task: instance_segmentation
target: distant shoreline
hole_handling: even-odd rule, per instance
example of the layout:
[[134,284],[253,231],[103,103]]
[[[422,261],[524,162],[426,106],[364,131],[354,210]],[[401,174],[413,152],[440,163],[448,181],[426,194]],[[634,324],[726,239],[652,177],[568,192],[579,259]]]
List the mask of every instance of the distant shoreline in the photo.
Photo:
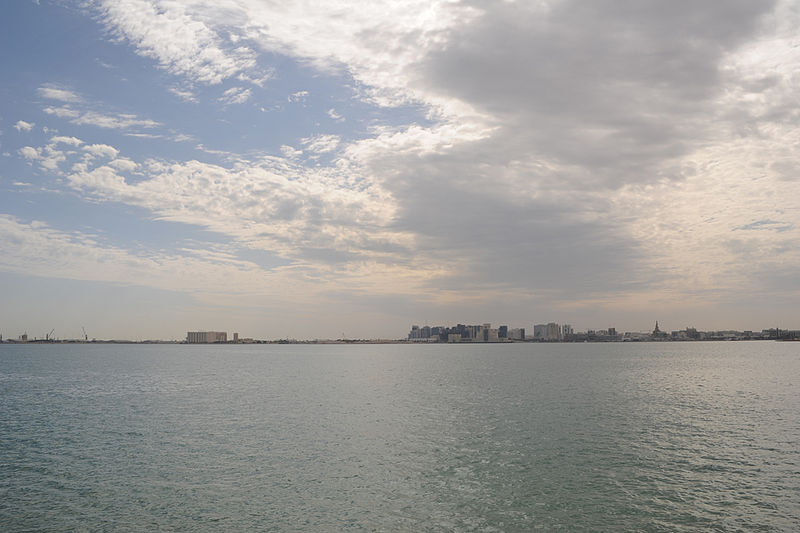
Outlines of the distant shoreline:
[[161,340],[145,340],[141,341],[125,340],[94,340],[90,341],[78,340],[35,340],[21,341],[12,339],[0,341],[0,345],[25,345],[29,344],[42,345],[87,344],[106,345],[104,344],[167,345],[213,346],[238,345],[246,346],[251,345],[333,345],[376,344],[419,345],[498,345],[521,344],[564,344],[653,343],[718,342],[746,342],[759,341],[800,342],[800,338],[717,338],[695,339],[670,339],[629,340],[518,340],[497,342],[477,341],[460,342],[456,343],[411,341],[402,339],[397,340],[377,339],[359,339],[291,340],[261,340],[241,342],[189,343],[185,341]]

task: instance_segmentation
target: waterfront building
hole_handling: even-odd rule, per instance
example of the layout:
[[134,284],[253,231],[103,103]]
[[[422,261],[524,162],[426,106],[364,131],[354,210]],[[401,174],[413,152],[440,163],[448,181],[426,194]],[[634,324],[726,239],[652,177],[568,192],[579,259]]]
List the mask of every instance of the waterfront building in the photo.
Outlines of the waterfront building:
[[525,328],[513,328],[508,333],[508,338],[511,340],[525,340]]
[[187,343],[196,344],[223,343],[227,342],[227,332],[207,331],[197,331],[191,332],[187,332]]
[[561,335],[561,330],[560,326],[556,323],[550,323],[547,324],[546,340],[554,341],[555,340],[561,340],[562,336]]

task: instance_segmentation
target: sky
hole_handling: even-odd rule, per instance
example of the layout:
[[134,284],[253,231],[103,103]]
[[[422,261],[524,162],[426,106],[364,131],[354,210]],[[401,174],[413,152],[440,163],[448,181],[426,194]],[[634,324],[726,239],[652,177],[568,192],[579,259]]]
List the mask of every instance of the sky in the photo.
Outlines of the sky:
[[800,328],[800,3],[796,1],[593,0],[467,1],[73,0],[19,0],[0,4],[0,328],[4,338],[53,336],[133,339],[183,339],[189,330],[220,330],[256,338],[402,338],[413,325],[570,323],[577,330],[615,328],[619,331],[680,330]]

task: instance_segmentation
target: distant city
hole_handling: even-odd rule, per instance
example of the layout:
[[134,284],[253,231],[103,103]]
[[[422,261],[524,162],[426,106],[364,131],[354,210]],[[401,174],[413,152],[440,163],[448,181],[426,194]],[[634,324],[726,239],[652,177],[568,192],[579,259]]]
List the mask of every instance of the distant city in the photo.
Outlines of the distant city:
[[435,326],[412,326],[407,338],[409,342],[458,343],[545,342],[637,342],[670,341],[733,340],[800,340],[800,330],[792,330],[775,328],[758,331],[737,331],[733,330],[711,331],[700,331],[692,327],[668,332],[661,329],[656,321],[652,332],[618,332],[615,327],[581,332],[575,331],[571,325],[552,322],[544,324],[535,324],[532,331],[528,335],[525,328],[510,328],[504,324],[494,329],[490,323],[479,325],[469,325],[459,324],[453,327]]
[[90,339],[85,331],[82,338],[56,338],[53,330],[41,337],[31,337],[26,332],[13,339],[5,339],[0,334],[0,343],[104,343],[179,344],[331,344],[374,343],[501,343],[524,342],[652,342],[683,341],[736,341],[761,340],[800,341],[800,330],[775,328],[743,331],[731,330],[701,331],[693,327],[670,331],[662,330],[656,320],[653,330],[649,332],[620,332],[614,327],[595,330],[575,331],[571,325],[552,322],[533,325],[532,331],[525,328],[510,328],[504,325],[494,328],[488,323],[477,325],[458,324],[452,327],[440,326],[423,326],[413,325],[406,338],[390,339],[364,338],[315,339],[311,340],[283,339],[267,340],[241,336],[235,331],[229,340],[227,331],[188,331],[183,340],[160,340]]

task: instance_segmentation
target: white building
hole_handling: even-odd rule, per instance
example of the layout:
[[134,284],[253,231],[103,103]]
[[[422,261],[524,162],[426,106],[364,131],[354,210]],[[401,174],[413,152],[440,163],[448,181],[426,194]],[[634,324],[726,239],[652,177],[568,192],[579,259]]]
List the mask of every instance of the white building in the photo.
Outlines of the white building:
[[216,343],[223,343],[227,342],[227,332],[205,331],[196,331],[194,332],[187,332],[187,343],[197,344]]

